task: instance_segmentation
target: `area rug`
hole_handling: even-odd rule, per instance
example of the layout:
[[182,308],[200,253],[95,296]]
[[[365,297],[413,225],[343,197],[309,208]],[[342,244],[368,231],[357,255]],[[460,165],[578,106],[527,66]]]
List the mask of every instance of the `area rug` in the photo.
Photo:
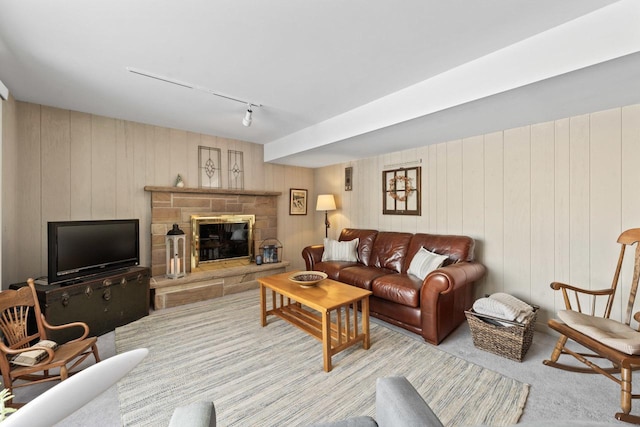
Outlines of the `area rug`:
[[359,344],[333,356],[333,371],[323,372],[321,343],[297,328],[279,319],[270,316],[267,327],[260,327],[259,291],[253,290],[175,309],[161,311],[115,330],[115,340],[117,353],[146,346],[150,351],[146,359],[117,385],[123,426],[154,426],[167,424],[175,407],[199,400],[214,401],[219,426],[299,426],[363,415],[375,416],[375,383],[377,377],[399,375],[407,377],[447,427],[475,425],[502,426],[516,423],[521,415],[528,395],[529,386],[446,353],[427,343],[390,329],[380,322],[371,323],[371,348],[365,351]]

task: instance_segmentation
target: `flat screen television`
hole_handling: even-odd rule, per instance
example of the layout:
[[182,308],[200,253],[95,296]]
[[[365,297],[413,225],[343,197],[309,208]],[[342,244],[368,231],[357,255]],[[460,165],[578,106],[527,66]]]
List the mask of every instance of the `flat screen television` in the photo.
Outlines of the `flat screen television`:
[[116,220],[97,220],[48,222],[48,284],[56,284],[73,283],[84,277],[132,266],[139,265],[139,219],[120,219]]

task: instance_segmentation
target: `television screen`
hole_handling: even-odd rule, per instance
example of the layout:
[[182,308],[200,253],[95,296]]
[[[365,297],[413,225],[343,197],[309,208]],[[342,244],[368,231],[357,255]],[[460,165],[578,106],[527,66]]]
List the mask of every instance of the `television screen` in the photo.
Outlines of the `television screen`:
[[139,222],[136,218],[129,220],[108,220],[48,222],[48,280],[50,284],[68,281],[97,273],[135,265],[139,265]]

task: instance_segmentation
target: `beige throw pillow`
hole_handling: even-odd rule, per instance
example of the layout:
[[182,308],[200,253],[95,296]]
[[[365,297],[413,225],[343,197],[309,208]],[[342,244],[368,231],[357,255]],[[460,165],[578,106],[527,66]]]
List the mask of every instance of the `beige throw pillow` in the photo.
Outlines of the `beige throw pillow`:
[[422,247],[415,255],[410,264],[410,266],[407,272],[417,277],[422,280],[431,272],[441,266],[448,257],[449,256],[436,254],[429,251]]
[[358,260],[357,250],[359,242],[359,237],[349,241],[338,241],[325,238],[324,241],[324,251],[322,257],[322,261],[342,261],[357,262]]

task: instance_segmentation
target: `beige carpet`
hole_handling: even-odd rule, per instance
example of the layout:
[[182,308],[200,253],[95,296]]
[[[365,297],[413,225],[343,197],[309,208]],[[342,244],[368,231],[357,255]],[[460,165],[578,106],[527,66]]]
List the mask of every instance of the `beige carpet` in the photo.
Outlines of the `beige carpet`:
[[371,326],[371,348],[367,351],[357,345],[333,357],[333,370],[329,373],[323,372],[321,343],[280,319],[271,318],[266,328],[259,325],[259,291],[248,291],[175,310],[158,312],[116,330],[116,349],[118,353],[140,347],[150,348],[150,355],[118,384],[118,394],[124,426],[149,426],[166,425],[175,406],[199,400],[215,401],[219,426],[300,426],[315,422],[341,419],[352,416],[375,415],[375,381],[378,376],[402,375],[408,378],[447,426],[457,426],[481,424],[498,426],[513,424],[520,418],[528,394],[529,386],[463,360],[376,323]]

